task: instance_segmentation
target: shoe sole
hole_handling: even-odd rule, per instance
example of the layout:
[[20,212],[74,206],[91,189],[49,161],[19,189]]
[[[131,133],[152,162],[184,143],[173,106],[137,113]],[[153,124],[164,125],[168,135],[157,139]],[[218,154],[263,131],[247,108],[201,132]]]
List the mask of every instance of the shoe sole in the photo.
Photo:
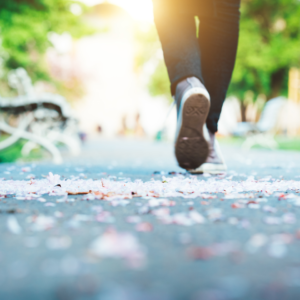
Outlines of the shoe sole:
[[193,94],[183,103],[182,114],[182,121],[180,130],[175,145],[175,153],[179,166],[185,169],[196,169],[206,161],[209,153],[209,145],[204,135],[204,131],[203,129],[206,123],[206,119],[210,108],[210,101],[204,94]]
[[226,172],[227,170],[227,166],[224,164],[217,164],[209,163],[205,163],[202,165],[197,169],[192,170],[188,170],[189,173],[194,174],[199,174],[208,173],[214,175],[222,174]]

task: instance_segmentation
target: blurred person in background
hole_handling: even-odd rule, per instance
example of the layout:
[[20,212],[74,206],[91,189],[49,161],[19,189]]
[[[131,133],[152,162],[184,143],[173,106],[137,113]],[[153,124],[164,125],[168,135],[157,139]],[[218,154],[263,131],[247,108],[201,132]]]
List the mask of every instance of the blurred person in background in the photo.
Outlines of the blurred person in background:
[[[219,173],[227,169],[214,134],[218,131],[218,122],[222,107],[231,78],[236,57],[239,31],[240,7],[240,0],[153,0],[155,24],[160,38],[171,85],[171,92],[176,102],[177,108],[177,127],[175,147],[175,153],[179,166],[193,173],[200,173],[204,172]],[[196,15],[201,22],[196,22]]]

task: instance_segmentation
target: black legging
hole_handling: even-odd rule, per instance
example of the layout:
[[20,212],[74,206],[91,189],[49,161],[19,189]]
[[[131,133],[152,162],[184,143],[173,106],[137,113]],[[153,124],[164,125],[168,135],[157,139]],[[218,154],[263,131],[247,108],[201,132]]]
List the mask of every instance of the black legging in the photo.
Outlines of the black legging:
[[[171,91],[174,96],[177,83],[183,79],[192,76],[198,77],[207,89],[211,97],[211,106],[207,121],[207,126],[210,131],[214,133],[218,130],[217,124],[219,119],[222,107],[230,81],[235,61],[238,41],[240,11],[239,13],[240,0],[153,0],[155,22],[162,46],[165,60],[171,84]],[[200,21],[199,38],[196,34],[195,16],[199,17]]]

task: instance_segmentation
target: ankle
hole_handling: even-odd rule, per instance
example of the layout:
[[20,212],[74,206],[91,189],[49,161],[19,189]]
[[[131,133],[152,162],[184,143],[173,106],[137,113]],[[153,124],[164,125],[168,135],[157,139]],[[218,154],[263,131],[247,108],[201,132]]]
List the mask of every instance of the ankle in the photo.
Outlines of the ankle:
[[194,86],[204,86],[200,79],[194,76],[190,76],[192,77],[187,77],[183,79],[176,84],[176,92],[177,94],[178,90],[186,89],[187,86],[193,87]]
[[197,77],[192,76],[183,79],[177,83],[175,91],[174,99],[175,99],[177,105],[177,109],[179,108],[181,100],[185,92],[186,91],[191,88],[204,88],[205,90],[205,86],[202,83]]
[[208,129],[209,136],[212,143],[213,144],[214,144],[215,138],[215,133],[211,131]]

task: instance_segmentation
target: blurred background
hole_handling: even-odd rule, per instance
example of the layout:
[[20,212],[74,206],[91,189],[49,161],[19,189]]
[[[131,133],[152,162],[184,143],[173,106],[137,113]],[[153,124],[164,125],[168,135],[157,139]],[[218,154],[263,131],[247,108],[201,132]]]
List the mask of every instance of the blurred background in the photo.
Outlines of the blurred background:
[[[174,137],[176,122],[175,108],[166,121],[166,117],[172,100],[169,94],[169,83],[162,52],[153,21],[152,4],[151,0],[83,0],[79,1],[59,0],[11,0],[0,2],[0,99],[14,101],[28,96],[13,85],[10,79],[13,70],[25,70],[30,78],[35,100],[43,93],[57,94],[62,96],[70,106],[74,117],[78,121],[77,126],[82,143],[98,140],[103,142],[108,139],[126,138],[163,141],[171,143]],[[218,137],[221,143],[249,148],[262,147],[270,149],[300,150],[300,2],[296,0],[250,0],[243,0],[240,39],[236,64],[232,80],[219,124]],[[0,162],[8,162],[20,160],[42,159],[48,154],[37,144],[28,151],[22,151],[28,140],[21,137],[15,142],[0,150]],[[14,117],[9,115],[7,123],[11,126],[17,126],[16,113],[11,113]],[[1,141],[5,141],[11,135],[1,127]],[[0,105],[2,112],[7,104]]]

